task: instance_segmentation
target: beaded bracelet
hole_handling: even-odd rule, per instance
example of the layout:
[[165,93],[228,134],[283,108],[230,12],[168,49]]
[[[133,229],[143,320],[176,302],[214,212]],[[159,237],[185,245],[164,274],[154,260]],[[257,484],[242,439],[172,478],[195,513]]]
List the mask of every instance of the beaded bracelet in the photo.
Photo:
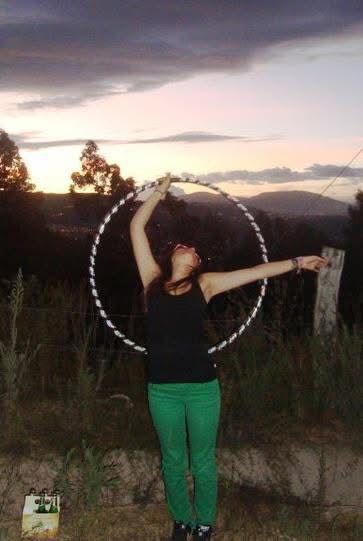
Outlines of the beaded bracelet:
[[296,269],[296,273],[298,274],[301,272],[303,261],[303,257],[301,256],[297,256],[299,257],[291,258],[291,260],[294,266],[293,269]]

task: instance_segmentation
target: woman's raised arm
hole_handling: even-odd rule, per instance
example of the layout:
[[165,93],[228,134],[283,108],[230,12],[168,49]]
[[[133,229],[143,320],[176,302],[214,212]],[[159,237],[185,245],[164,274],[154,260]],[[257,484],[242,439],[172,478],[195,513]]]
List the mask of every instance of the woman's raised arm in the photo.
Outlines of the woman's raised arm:
[[157,276],[161,273],[161,269],[153,256],[147,236],[145,232],[145,226],[158,202],[165,197],[165,193],[170,182],[169,176],[167,178],[169,182],[165,181],[159,186],[152,193],[137,210],[130,223],[130,234],[133,251],[142,283],[144,288]]

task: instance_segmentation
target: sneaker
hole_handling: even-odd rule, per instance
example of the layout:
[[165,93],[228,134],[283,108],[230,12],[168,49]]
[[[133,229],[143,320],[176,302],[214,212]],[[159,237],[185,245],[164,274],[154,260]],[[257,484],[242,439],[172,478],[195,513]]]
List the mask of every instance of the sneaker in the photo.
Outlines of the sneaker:
[[171,541],[189,541],[189,536],[191,533],[191,529],[189,525],[187,525],[180,521],[174,521],[173,530],[170,540]]
[[192,535],[192,541],[206,541],[210,540],[212,535],[213,529],[211,525],[205,525],[197,524],[193,530]]

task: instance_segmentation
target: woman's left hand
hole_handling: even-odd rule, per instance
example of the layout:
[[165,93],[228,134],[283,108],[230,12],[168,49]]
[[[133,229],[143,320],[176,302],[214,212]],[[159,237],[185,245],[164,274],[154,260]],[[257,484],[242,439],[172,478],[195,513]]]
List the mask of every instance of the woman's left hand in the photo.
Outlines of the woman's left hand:
[[325,257],[321,257],[313,255],[314,256],[303,256],[302,261],[300,268],[317,272],[323,267],[330,266],[331,264],[330,260],[329,259]]

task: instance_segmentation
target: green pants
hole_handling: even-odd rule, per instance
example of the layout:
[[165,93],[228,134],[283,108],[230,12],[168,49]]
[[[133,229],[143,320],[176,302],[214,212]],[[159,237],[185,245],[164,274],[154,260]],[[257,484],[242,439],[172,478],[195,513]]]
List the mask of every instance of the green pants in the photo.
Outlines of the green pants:
[[[196,524],[215,525],[218,481],[216,457],[216,444],[220,413],[221,399],[219,380],[217,378],[211,381],[199,383],[147,383],[149,407],[153,423],[159,439],[162,457],[161,467],[169,513],[174,520],[181,521],[194,527]],[[195,518],[189,497],[187,481],[185,473],[189,467],[194,481],[194,502]],[[187,433],[190,450],[190,461],[188,460],[187,443]]]

